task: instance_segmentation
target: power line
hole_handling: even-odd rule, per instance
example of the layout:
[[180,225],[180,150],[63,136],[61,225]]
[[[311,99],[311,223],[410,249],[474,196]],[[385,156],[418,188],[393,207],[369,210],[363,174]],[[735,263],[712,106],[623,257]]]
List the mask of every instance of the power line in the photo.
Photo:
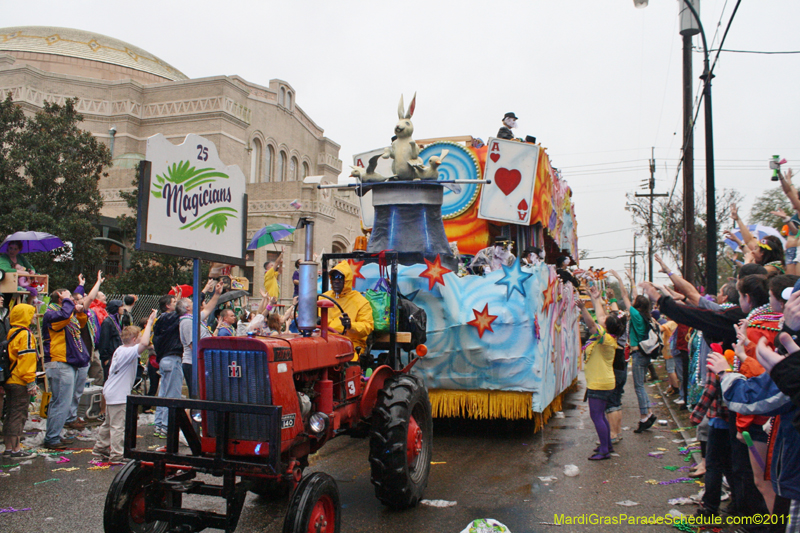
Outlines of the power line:
[[620,232],[627,231],[628,231],[636,228],[633,227],[628,227],[630,228],[626,228],[615,230],[586,235],[582,236],[578,236],[579,239],[594,236],[607,234]]
[[774,55],[779,55],[800,54],[800,51],[755,51],[745,50],[723,49],[714,49],[709,51],[724,52],[734,53],[751,54]]

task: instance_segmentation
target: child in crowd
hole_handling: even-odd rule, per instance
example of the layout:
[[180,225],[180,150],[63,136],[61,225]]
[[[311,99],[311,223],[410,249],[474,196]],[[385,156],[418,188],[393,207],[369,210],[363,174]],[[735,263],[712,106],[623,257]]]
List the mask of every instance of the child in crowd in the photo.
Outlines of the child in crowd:
[[4,424],[4,433],[5,451],[3,455],[15,459],[27,459],[37,455],[21,448],[20,440],[27,417],[30,397],[36,394],[36,384],[35,380],[37,359],[35,340],[29,328],[35,313],[34,307],[30,305],[21,303],[14,306],[10,314],[10,322],[11,328],[9,332],[7,349],[10,362],[11,372],[4,386],[6,397],[6,418]]
[[108,457],[110,464],[123,464],[123,444],[126,407],[126,399],[131,390],[136,377],[136,371],[141,353],[148,348],[151,330],[156,317],[156,310],[152,310],[143,332],[138,326],[128,326],[123,329],[121,335],[123,345],[117,348],[113,355],[109,372],[109,376],[103,388],[103,393],[106,404],[106,417],[98,432],[97,438],[93,451],[93,455],[102,458]]

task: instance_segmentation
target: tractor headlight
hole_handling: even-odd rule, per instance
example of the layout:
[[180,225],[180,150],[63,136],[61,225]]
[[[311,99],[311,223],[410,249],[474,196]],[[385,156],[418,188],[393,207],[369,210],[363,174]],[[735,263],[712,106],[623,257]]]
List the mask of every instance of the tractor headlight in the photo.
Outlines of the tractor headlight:
[[327,429],[329,421],[329,417],[325,414],[321,412],[317,412],[310,416],[309,425],[312,432],[316,434],[323,433]]

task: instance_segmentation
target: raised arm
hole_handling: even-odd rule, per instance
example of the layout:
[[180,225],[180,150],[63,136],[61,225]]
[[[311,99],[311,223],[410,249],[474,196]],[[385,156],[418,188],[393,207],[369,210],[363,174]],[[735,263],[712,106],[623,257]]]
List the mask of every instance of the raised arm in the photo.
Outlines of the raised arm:
[[794,209],[800,214],[800,198],[796,189],[793,185],[791,179],[793,175],[793,171],[790,167],[785,174],[778,172],[782,189],[790,201]]
[[749,230],[749,229],[742,219],[738,216],[738,209],[735,204],[731,204],[731,216],[738,226],[742,235],[742,239],[748,248],[755,249],[758,245],[758,241]]
[[622,295],[624,306],[625,304],[625,311],[631,307],[631,301],[629,296],[628,291],[622,278],[615,270],[611,270],[610,272],[618,281],[620,287],[620,291]]
[[635,299],[638,295],[635,281],[633,276],[630,270],[626,268],[625,272],[631,284],[631,292],[630,297],[631,299]]
[[201,310],[200,317],[201,322],[205,321],[208,317],[213,312],[216,307],[218,303],[219,298],[222,292],[223,285],[222,282],[217,282],[214,293],[209,301],[205,303]]
[[581,311],[581,314],[585,324],[586,324],[588,331],[592,334],[596,334],[598,331],[597,326],[594,320],[586,308],[584,302],[579,297],[577,300],[577,304]]
[[150,335],[152,330],[152,326],[155,320],[157,312],[156,309],[153,309],[148,319],[146,326],[142,332],[140,342],[137,349],[139,354],[143,353],[148,347],[150,343]]
[[95,300],[100,289],[101,284],[105,281],[105,279],[101,270],[98,270],[97,276],[97,280],[93,287],[87,295],[84,301],[87,305],[91,305],[91,303]]
[[691,283],[684,279],[679,273],[671,271],[666,264],[658,254],[655,254],[654,258],[659,264],[661,268],[660,272],[667,274],[674,286],[676,291],[685,296],[687,301],[692,305],[696,306],[701,296],[700,294]]
[[591,299],[595,310],[595,314],[597,318],[597,321],[604,324],[607,314],[605,310],[599,289],[595,286],[591,286],[588,290]]

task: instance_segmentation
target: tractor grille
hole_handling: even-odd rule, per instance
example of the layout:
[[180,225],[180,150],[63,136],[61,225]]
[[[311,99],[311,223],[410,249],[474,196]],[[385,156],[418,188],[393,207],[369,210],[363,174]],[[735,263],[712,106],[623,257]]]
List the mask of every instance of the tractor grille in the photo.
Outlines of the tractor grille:
[[[248,351],[208,349],[203,352],[205,368],[206,400],[261,405],[271,405],[271,390],[268,367],[267,354],[262,351]],[[245,440],[265,440],[268,436],[267,417],[258,415],[231,414],[231,438]],[[210,438],[217,436],[211,420],[208,429]],[[242,377],[233,377],[238,374]]]

